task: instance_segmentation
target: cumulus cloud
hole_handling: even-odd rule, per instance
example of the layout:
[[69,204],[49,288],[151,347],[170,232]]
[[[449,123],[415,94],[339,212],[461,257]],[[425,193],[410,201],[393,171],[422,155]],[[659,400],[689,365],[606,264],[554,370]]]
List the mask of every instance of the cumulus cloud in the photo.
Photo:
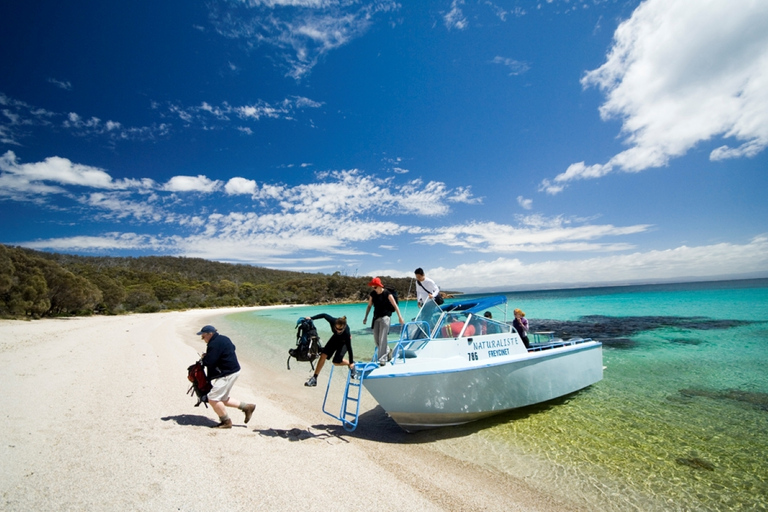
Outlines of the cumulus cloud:
[[251,195],[256,195],[257,185],[255,181],[239,177],[229,179],[224,188],[225,192],[230,195],[242,195],[246,194]]
[[528,210],[532,209],[533,203],[532,199],[528,199],[523,197],[524,196],[518,196],[517,199],[518,205],[522,207],[524,209]]
[[174,192],[190,192],[209,193],[215,191],[221,187],[221,181],[217,180],[211,180],[202,174],[197,176],[173,176],[163,187],[164,190]]
[[144,189],[153,186],[152,180],[134,180],[130,179],[114,180],[105,170],[95,167],[74,163],[68,159],[56,156],[46,158],[45,161],[22,164],[13,151],[7,151],[0,159],[0,194],[14,197],[20,199],[27,195],[39,195],[65,193],[63,186],[74,186],[112,190],[133,188],[138,189]]
[[553,179],[543,181],[540,189],[552,194],[560,192],[572,180],[598,178],[615,171],[636,172],[665,165],[673,158],[682,156],[698,144],[712,140],[722,140],[726,143],[712,151],[709,158],[716,160],[754,156],[768,147],[768,30],[768,3],[756,1],[745,2],[736,7],[726,0],[711,0],[694,4],[684,0],[646,0],[616,30],[612,47],[603,66],[586,73],[582,80],[584,87],[596,86],[606,94],[606,102],[599,108],[602,119],[621,119],[623,140],[630,148],[599,164],[575,163]]
[[[215,259],[264,264],[283,258],[317,258],[318,254],[357,255],[363,253],[355,244],[372,240],[385,239],[420,230],[403,220],[415,215],[435,217],[447,213],[451,202],[474,203],[475,199],[468,187],[451,188],[442,182],[414,180],[396,184],[394,177],[380,178],[354,170],[319,172],[314,181],[293,186],[271,183],[258,184],[249,178],[235,177],[226,181],[211,179],[204,175],[177,175],[161,185],[150,180],[114,180],[106,170],[80,165],[56,156],[34,164],[20,164],[12,151],[0,158],[0,185],[15,180],[22,183],[28,198],[56,194],[77,202],[78,209],[69,211],[69,215],[86,217],[91,221],[119,221],[124,224],[172,223],[183,233],[166,239],[162,251],[171,254],[193,255]],[[251,201],[241,210],[231,210],[232,205],[225,202],[226,197],[247,195]],[[188,193],[203,194],[191,203],[183,198]],[[63,249],[64,239],[56,239],[50,248]],[[83,193],[77,189],[84,186],[100,190]],[[115,243],[109,235],[104,246]],[[41,247],[44,241],[35,241],[35,247]],[[202,240],[216,242],[209,244],[196,243]]]

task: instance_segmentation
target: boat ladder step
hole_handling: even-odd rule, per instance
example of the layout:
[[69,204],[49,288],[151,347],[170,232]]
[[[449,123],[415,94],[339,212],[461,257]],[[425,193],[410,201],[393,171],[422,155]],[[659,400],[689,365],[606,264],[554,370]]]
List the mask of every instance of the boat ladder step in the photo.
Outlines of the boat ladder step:
[[324,413],[340,421],[344,429],[350,432],[355,430],[358,423],[363,382],[366,374],[372,369],[378,367],[378,363],[356,363],[355,368],[356,377],[352,379],[352,372],[347,373],[339,414],[337,415],[327,410],[328,398],[335,367],[332,366],[331,369],[322,408]]

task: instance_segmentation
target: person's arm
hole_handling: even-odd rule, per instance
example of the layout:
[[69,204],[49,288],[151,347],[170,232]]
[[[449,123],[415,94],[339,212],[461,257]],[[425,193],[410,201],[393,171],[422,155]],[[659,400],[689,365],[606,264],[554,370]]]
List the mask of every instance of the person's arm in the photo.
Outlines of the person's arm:
[[372,296],[369,296],[368,304],[366,310],[365,315],[363,320],[363,324],[366,324],[369,312],[372,306],[372,302],[373,300]]
[[431,298],[437,297],[440,291],[439,287],[438,287],[434,281],[431,282],[433,290],[430,295]]
[[326,320],[331,326],[333,328],[335,324],[336,320],[336,318],[329,315],[325,313],[320,313],[308,318],[312,320],[316,320],[321,318]]
[[433,280],[427,277],[424,281],[420,283],[422,290],[426,293],[428,298],[433,298],[437,296],[439,292],[439,288]]
[[389,294],[389,300],[397,314],[399,319],[400,324],[403,325],[405,323],[400,311],[397,303],[392,295],[393,294]]

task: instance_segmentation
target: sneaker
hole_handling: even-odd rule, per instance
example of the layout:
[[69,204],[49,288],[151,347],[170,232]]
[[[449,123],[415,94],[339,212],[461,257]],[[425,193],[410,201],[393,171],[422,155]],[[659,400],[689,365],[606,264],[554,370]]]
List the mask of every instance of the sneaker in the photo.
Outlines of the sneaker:
[[315,376],[312,376],[311,378],[306,381],[304,385],[308,387],[315,387],[317,384],[317,380]]
[[354,369],[350,369],[350,379],[356,379],[357,377],[357,373],[355,369],[353,368]]
[[255,411],[255,406],[254,404],[250,404],[245,406],[243,410],[245,414],[244,424],[245,423],[247,424],[250,420],[254,411]]
[[212,427],[212,428],[223,429],[231,429],[232,427],[232,423],[231,419],[227,419]]

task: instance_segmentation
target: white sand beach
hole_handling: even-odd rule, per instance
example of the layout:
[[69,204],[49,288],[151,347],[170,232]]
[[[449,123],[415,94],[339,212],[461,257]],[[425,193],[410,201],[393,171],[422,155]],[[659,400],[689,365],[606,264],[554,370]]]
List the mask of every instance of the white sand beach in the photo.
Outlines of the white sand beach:
[[3,378],[0,455],[0,509],[8,511],[49,510],[170,510],[193,511],[247,510],[295,511],[362,510],[369,507],[391,511],[563,511],[580,509],[531,488],[523,481],[407,443],[407,435],[397,435],[398,442],[376,436],[376,425],[365,425],[350,435],[321,410],[324,388],[307,389],[296,385],[296,378],[241,360],[243,369],[232,396],[256,404],[256,412],[247,427],[239,410],[229,410],[235,426],[230,430],[210,429],[218,420],[211,409],[195,405],[187,390],[186,369],[205,348],[196,333],[201,326],[232,310],[197,310],[181,312],[26,321],[0,320],[0,366]]

